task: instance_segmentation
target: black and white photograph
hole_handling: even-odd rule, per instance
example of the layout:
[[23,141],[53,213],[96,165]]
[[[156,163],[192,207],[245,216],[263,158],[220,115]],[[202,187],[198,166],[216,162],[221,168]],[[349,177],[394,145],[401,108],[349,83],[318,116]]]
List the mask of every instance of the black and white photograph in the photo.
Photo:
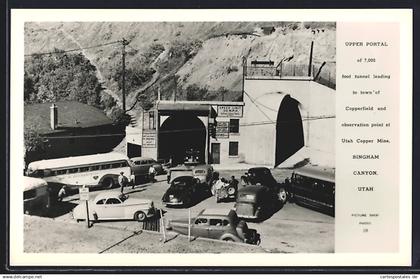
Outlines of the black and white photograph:
[[26,253],[334,253],[335,227],[335,164],[336,22],[247,21],[239,22],[24,22],[24,132],[23,199],[24,217],[23,248]]

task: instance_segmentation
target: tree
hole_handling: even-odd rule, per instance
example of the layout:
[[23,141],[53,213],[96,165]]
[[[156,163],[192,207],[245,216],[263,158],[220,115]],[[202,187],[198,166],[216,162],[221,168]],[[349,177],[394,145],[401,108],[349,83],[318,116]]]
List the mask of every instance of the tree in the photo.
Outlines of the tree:
[[109,118],[113,121],[114,125],[120,126],[124,126],[124,127],[129,125],[131,121],[131,116],[126,113],[125,112],[125,111],[120,108],[115,107],[111,112]]
[[36,128],[32,126],[24,129],[24,137],[25,157],[25,161],[26,163],[30,162],[39,158],[41,158],[41,154],[44,152],[47,147],[47,140],[43,138],[41,134],[39,134]]
[[191,84],[193,85],[190,85],[185,89],[186,93],[186,99],[191,101],[196,100],[204,100],[206,95],[207,95],[208,90],[206,88],[202,88],[200,87],[196,84]]

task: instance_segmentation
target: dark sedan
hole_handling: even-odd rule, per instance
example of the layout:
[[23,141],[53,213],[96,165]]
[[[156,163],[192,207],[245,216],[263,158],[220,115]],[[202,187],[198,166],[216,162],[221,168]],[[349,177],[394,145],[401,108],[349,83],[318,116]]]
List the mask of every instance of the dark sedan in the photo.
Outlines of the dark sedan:
[[263,167],[254,167],[256,168],[251,168],[246,172],[244,176],[241,177],[242,184],[245,186],[250,185],[262,185],[268,187],[273,195],[277,196],[278,201],[282,204],[286,203],[287,193],[284,185],[278,183],[271,173],[270,169]]
[[176,178],[172,181],[170,186],[163,196],[162,199],[166,206],[178,206],[187,207],[191,206],[207,197],[211,195],[209,188],[200,183],[199,179],[195,178],[192,176],[181,176]]

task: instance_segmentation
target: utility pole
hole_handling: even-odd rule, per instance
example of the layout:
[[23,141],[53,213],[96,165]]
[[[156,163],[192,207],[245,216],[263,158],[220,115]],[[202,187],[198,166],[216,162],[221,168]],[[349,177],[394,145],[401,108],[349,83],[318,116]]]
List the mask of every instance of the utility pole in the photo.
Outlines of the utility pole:
[[123,38],[121,42],[122,44],[122,104],[124,112],[126,111],[125,90],[125,54],[126,56],[125,46],[129,44],[129,42]]
[[311,77],[312,73],[312,65],[313,51],[313,47],[314,43],[312,40],[310,50],[309,64],[308,67],[308,76]]

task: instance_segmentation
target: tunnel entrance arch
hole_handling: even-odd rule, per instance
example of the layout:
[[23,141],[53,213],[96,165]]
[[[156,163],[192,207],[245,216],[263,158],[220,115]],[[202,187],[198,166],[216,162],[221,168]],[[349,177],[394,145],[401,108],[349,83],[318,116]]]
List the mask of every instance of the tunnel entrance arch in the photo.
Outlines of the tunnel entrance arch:
[[286,95],[283,99],[279,107],[277,118],[276,127],[276,142],[275,167],[279,165],[295,153],[304,146],[304,136],[302,120],[299,108],[299,102],[295,99],[289,96],[291,95]]
[[172,159],[173,163],[178,164],[183,163],[187,152],[191,150],[198,154],[200,164],[205,162],[206,142],[206,128],[202,121],[197,116],[192,113],[186,112],[178,112],[168,117],[163,123],[159,129],[159,150],[158,159]]

